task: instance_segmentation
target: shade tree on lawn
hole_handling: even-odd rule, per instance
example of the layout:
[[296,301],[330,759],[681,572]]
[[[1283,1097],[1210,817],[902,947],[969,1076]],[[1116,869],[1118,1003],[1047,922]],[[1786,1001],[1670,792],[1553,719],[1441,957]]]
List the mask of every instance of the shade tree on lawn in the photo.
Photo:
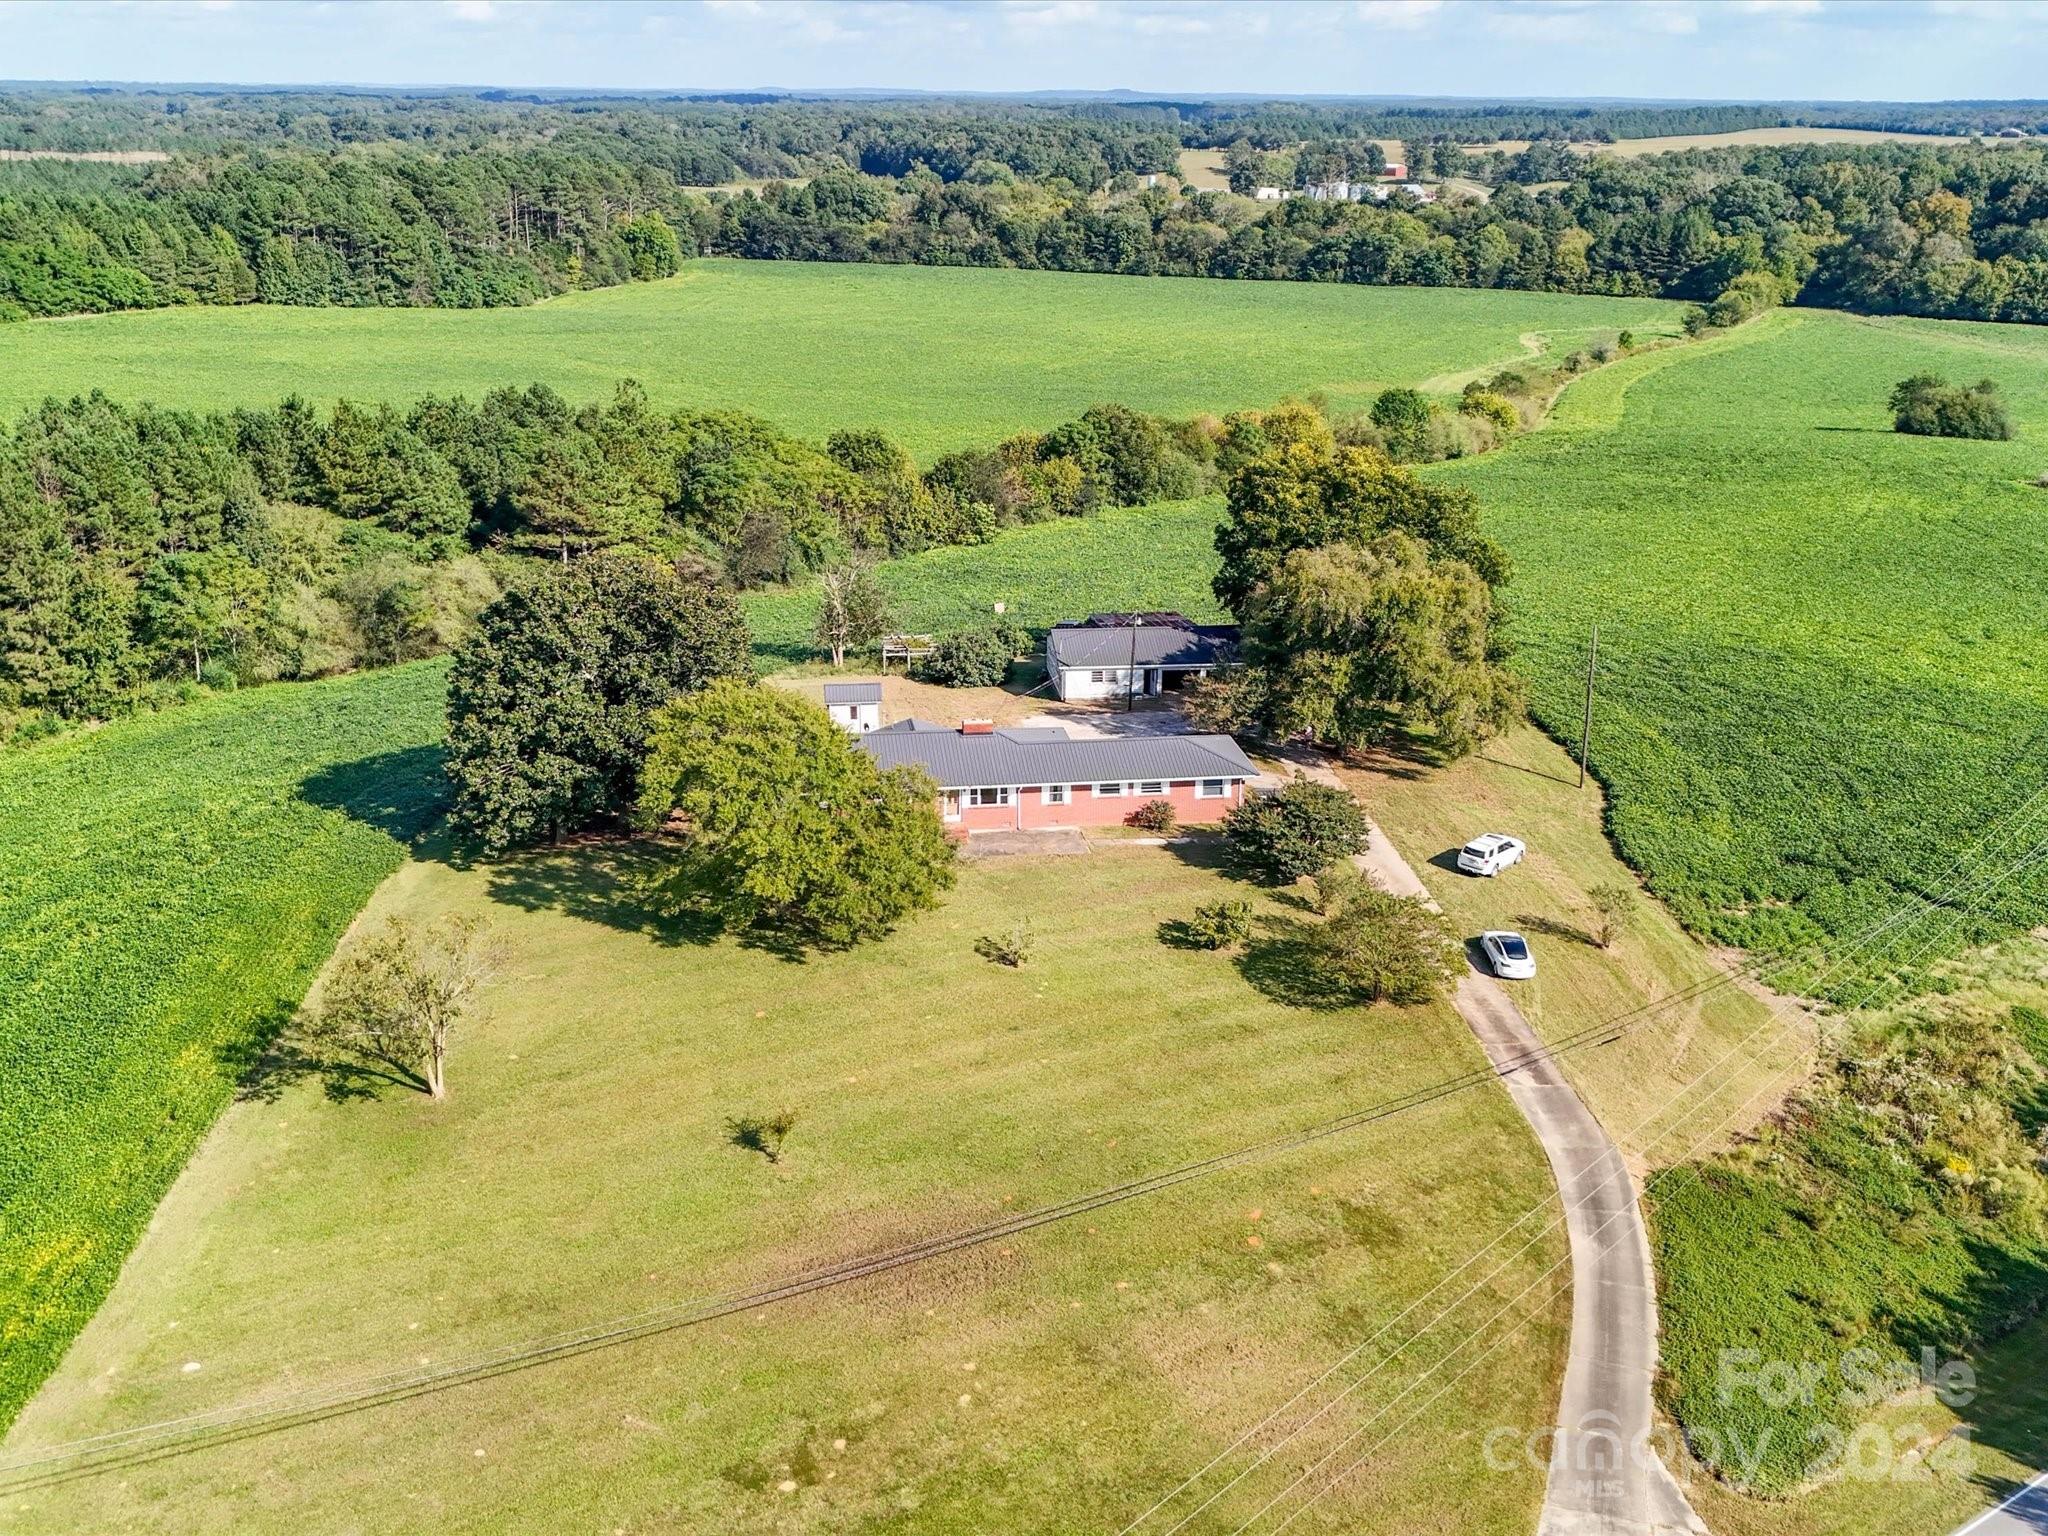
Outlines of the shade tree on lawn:
[[883,768],[815,705],[783,690],[726,678],[664,707],[652,721],[638,807],[641,824],[651,830],[672,825],[677,834],[645,893],[659,911],[705,913],[731,932],[753,932],[802,947],[841,948],[885,935],[907,916],[933,906],[954,880],[954,849],[938,816],[935,785],[921,769]]
[[456,659],[449,678],[448,770],[454,789],[453,824],[488,853],[552,839],[630,810],[636,797],[651,713],[674,698],[720,679],[751,675],[750,643],[742,614],[730,591],[652,561],[604,553],[552,568],[487,607]]
[[422,927],[392,916],[375,934],[354,940],[342,949],[308,1033],[317,1044],[409,1081],[438,1101],[447,1095],[446,1062],[452,1031],[472,1012],[477,992],[490,980],[502,960],[502,948],[478,917],[454,913]]
[[1441,748],[1455,755],[1466,751],[1520,713],[1521,689],[1504,667],[1506,644],[1494,592],[1509,576],[1506,554],[1479,530],[1476,501],[1466,489],[1426,483],[1373,448],[1326,447],[1304,436],[1249,458],[1229,476],[1227,517],[1215,536],[1221,563],[1213,590],[1244,626],[1245,675],[1197,691],[1196,709],[1212,724],[1354,748],[1378,740],[1398,722],[1427,725]]
[[1343,788],[1297,778],[1273,794],[1250,796],[1225,819],[1224,829],[1232,861],[1245,873],[1276,884],[1288,884],[1362,852],[1367,845],[1369,822],[1355,798]]
[[1460,947],[1447,919],[1419,898],[1395,896],[1366,883],[1351,891],[1325,920],[1309,930],[1306,945],[1308,967],[1325,984],[1371,1003],[1383,1001],[1406,1005],[1427,1002],[1443,995],[1457,972]]

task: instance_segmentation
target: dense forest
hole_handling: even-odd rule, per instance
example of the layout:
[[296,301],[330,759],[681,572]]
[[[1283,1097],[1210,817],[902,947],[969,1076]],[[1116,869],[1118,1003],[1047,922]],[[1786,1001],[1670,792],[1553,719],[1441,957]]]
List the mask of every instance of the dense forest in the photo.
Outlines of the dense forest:
[[546,562],[608,549],[632,549],[741,588],[790,580],[861,553],[890,554],[988,538],[1000,527],[1193,494],[1257,436],[1257,417],[1173,424],[1118,406],[1099,406],[1048,432],[945,455],[923,470],[881,431],[844,429],[816,446],[738,412],[657,413],[630,381],[607,401],[576,407],[545,386],[499,389],[480,400],[426,397],[404,410],[341,403],[325,414],[295,397],[269,409],[203,414],[118,405],[102,396],[44,403],[0,434],[0,735],[18,738],[207,687],[309,677],[445,651],[496,593]]
[[[689,256],[960,264],[1167,275],[1516,288],[1711,299],[1741,278],[1780,301],[1963,318],[2048,321],[2048,154],[2031,142],[1739,146],[1631,158],[1585,154],[1570,142],[1611,132],[1694,131],[1800,118],[1794,109],[1246,103],[809,102],[792,100],[498,99],[485,95],[19,91],[0,95],[0,147],[45,155],[0,162],[0,319],[189,303],[485,306],[670,274]],[[1182,186],[1175,158],[1184,146],[1223,146],[1235,182],[1293,186],[1379,171],[1384,130],[1403,130],[1409,175],[1438,179],[1436,202],[1258,201]],[[1806,117],[1932,127],[2038,124],[2018,105],[1812,109]],[[170,157],[146,164],[84,163],[48,155],[168,147]]]

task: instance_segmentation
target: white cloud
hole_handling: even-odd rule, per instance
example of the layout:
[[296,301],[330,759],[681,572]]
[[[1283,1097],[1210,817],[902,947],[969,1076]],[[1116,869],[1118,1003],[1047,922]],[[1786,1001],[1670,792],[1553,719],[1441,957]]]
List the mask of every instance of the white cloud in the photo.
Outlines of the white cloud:
[[1371,26],[1391,30],[1413,31],[1427,28],[1434,14],[1442,9],[1442,0],[1355,0],[1354,12],[1361,21]]

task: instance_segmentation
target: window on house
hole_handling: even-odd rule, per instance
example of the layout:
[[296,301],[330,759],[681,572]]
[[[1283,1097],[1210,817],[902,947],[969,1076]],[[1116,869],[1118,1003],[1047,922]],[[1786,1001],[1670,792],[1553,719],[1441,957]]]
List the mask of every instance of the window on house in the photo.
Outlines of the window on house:
[[1121,797],[1124,793],[1124,785],[1120,782],[1112,783],[1099,783],[1094,790],[1098,798]]
[[1011,790],[1009,786],[972,788],[969,792],[969,805],[975,807],[997,807],[1008,806],[1011,802]]
[[1220,778],[1198,780],[1196,788],[1197,798],[1224,798],[1227,794],[1227,781]]
[[1140,795],[1151,796],[1163,795],[1167,789],[1164,781],[1151,780],[1153,781],[1138,781],[1135,786],[1135,793]]
[[1090,681],[1097,684],[1110,683],[1118,683],[1124,681],[1124,672],[1120,669],[1092,669],[1090,673]]
[[1068,804],[1069,785],[1045,785],[1042,792],[1043,802],[1048,805],[1064,805]]

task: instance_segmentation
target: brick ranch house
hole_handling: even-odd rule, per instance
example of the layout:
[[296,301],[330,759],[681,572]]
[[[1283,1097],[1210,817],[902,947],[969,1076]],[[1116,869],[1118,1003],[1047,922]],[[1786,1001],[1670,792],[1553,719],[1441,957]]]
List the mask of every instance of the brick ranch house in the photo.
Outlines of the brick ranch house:
[[1243,800],[1246,783],[1259,773],[1230,736],[1190,734],[1104,739],[1074,739],[1061,727],[996,727],[985,721],[968,721],[956,729],[910,718],[864,734],[858,744],[886,768],[910,763],[925,769],[940,786],[939,807],[948,833],[1120,824],[1136,809],[1150,800],[1168,800],[1182,824],[1218,822]]

